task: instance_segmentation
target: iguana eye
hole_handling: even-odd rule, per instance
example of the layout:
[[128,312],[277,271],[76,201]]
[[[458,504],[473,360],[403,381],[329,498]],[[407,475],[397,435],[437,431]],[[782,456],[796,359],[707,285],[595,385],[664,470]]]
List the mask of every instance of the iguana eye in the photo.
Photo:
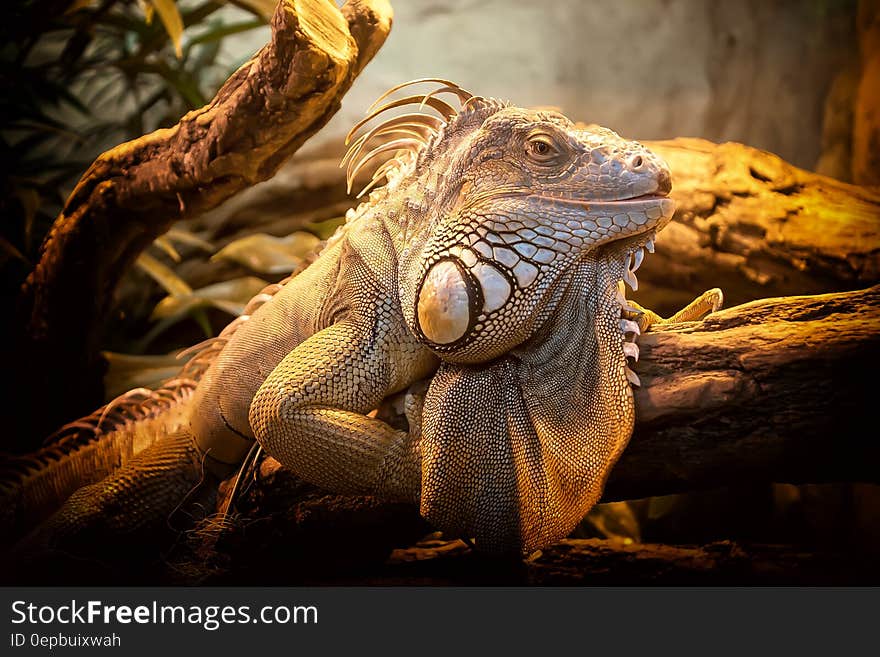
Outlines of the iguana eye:
[[526,143],[526,154],[533,160],[541,164],[553,163],[560,155],[560,150],[549,136],[542,134],[530,136]]

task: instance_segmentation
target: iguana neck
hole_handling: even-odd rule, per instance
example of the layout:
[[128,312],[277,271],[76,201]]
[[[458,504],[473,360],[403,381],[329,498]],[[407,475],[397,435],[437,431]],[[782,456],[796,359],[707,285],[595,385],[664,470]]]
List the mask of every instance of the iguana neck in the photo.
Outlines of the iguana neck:
[[376,224],[388,235],[397,262],[406,261],[408,255],[415,254],[431,235],[431,224],[453,210],[455,191],[459,185],[452,184],[446,185],[442,194],[438,193],[436,186],[437,182],[430,173],[422,170],[414,172],[373,191],[366,200],[347,214],[347,223],[339,234],[340,236],[356,225]]
[[[596,420],[595,432],[600,433],[612,432],[629,435],[632,429],[634,415],[632,390],[626,376],[626,362],[623,350],[623,335],[620,328],[620,306],[617,296],[618,282],[622,274],[623,263],[617,258],[604,257],[600,255],[583,258],[577,268],[559,279],[559,290],[553,303],[549,305],[547,317],[536,330],[534,336],[512,353],[529,366],[530,375],[544,381],[543,390],[558,398],[585,401],[598,411],[591,417]],[[611,422],[605,422],[602,416],[609,413],[616,415]],[[562,424],[567,419],[560,417]]]

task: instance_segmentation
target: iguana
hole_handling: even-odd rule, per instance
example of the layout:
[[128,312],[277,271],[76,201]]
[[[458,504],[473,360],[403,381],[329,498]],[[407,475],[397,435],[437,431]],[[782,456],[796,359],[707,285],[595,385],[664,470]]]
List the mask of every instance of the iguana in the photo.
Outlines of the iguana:
[[[238,467],[255,443],[305,481],[341,494],[366,494],[418,504],[423,516],[440,530],[470,539],[488,553],[528,553],[566,536],[599,499],[608,473],[624,448],[635,425],[631,385],[639,381],[626,362],[639,356],[634,337],[661,318],[626,301],[621,280],[637,289],[635,271],[674,212],[669,167],[648,149],[599,126],[578,126],[556,111],[523,109],[498,100],[472,95],[450,81],[430,78],[399,85],[383,95],[349,134],[345,165],[350,189],[357,173],[383,153],[387,158],[363,193],[372,190],[302,274],[262,291],[219,337],[197,347],[181,375],[156,392],[137,390],[71,427],[80,433],[57,440],[32,460],[18,461],[4,489],[6,515],[36,514],[59,503],[95,469],[126,463],[104,480],[77,490],[40,530],[61,543],[95,525],[122,533],[161,522],[200,483],[209,490]],[[370,413],[388,396],[405,390],[407,430],[397,429]],[[721,293],[713,289],[671,320],[694,319],[719,306]],[[398,91],[414,83],[437,85],[431,92],[386,100]],[[376,117],[408,104],[419,107],[366,129]],[[458,109],[440,97],[457,98]]]

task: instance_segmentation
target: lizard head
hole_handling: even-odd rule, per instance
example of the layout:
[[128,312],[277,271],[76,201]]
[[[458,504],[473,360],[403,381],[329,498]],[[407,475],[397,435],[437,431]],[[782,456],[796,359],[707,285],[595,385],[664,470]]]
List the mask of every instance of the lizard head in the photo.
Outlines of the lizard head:
[[[654,234],[673,217],[669,168],[661,159],[639,143],[626,140],[605,127],[577,125],[558,112],[517,108],[496,100],[473,97],[443,80],[443,91],[457,93],[463,104],[458,113],[433,95],[409,97],[436,108],[445,118],[421,124],[412,115],[383,124],[389,131],[402,126],[410,135],[392,142],[394,175],[389,175],[389,185],[405,201],[401,216],[400,295],[405,318],[414,334],[447,362],[474,363],[492,360],[527,340],[551,314],[578,260],[593,259],[604,274],[599,284],[616,292],[620,279],[638,285],[632,271],[641,263],[645,248],[652,251]],[[425,144],[413,136],[426,126],[430,129]],[[411,148],[412,158],[401,158],[400,150]]]
[[448,192],[455,196],[419,254],[421,267],[413,317],[416,331],[445,359],[460,362],[477,362],[494,358],[527,339],[552,306],[574,262],[587,257],[620,261],[624,266],[610,267],[632,281],[628,258],[643,258],[642,246],[673,216],[674,204],[667,196],[671,187],[668,166],[646,148],[601,127],[579,128],[561,114],[506,107],[486,119],[465,145],[448,178],[460,181]]

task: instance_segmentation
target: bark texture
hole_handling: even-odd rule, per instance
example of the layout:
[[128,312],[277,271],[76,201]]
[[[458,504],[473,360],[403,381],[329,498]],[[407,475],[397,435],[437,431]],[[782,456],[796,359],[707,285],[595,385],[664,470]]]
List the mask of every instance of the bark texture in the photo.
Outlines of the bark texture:
[[342,98],[354,79],[383,43],[391,26],[391,10],[386,0],[354,0],[340,10],[326,0],[282,0],[273,16],[271,41],[227,81],[208,105],[185,115],[175,127],[160,130],[114,148],[100,156],[81,178],[42,246],[40,260],[23,287],[18,310],[20,332],[15,341],[17,408],[37,408],[39,400],[53,400],[39,405],[40,412],[19,413],[28,423],[12,434],[24,437],[44,435],[61,422],[100,404],[102,366],[99,351],[104,323],[112,306],[115,286],[140,253],[177,220],[197,215],[259,181],[265,180],[339,109]]
[[490,564],[470,552],[462,542],[428,538],[409,548],[395,550],[383,568],[373,576],[356,580],[341,578],[342,583],[381,585],[408,583],[420,585],[530,585],[545,586],[698,585],[732,586],[765,585],[863,585],[880,583],[880,573],[875,558],[867,554],[853,556],[843,552],[816,552],[789,546],[742,544],[730,541],[720,541],[701,546],[680,546],[660,544],[627,544],[621,541],[596,539],[566,539],[546,549],[523,564]]
[[880,445],[872,433],[874,406],[873,365],[880,361],[880,285],[859,292],[765,299],[714,313],[701,322],[684,324],[645,334],[640,340],[641,360],[635,367],[643,384],[636,394],[637,429],[606,487],[606,500],[635,498],[750,481],[805,483],[844,481],[880,482]]
[[642,285],[636,297],[643,305],[668,314],[689,301],[695,294],[709,287],[721,287],[730,306],[759,298],[860,289],[880,282],[880,190],[842,183],[795,167],[772,154],[737,143],[717,144],[699,139],[679,139],[646,143],[669,163],[673,176],[672,196],[677,202],[676,219],[658,235],[657,251],[638,272]]

